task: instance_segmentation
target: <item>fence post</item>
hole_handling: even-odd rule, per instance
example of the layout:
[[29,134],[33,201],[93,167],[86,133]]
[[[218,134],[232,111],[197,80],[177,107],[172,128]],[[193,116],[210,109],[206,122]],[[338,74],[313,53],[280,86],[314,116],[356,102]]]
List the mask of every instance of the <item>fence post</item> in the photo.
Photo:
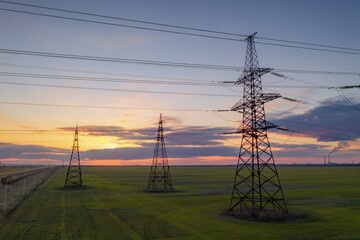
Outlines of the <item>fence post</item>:
[[7,199],[7,181],[6,179],[5,187],[5,191],[4,206],[4,213],[6,213],[6,209]]

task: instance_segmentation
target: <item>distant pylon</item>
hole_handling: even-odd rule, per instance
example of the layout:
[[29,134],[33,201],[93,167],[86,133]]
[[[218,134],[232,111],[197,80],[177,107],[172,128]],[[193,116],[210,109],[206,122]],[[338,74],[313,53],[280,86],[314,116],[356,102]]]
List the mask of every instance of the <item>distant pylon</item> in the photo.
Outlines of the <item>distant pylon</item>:
[[79,147],[78,132],[78,126],[76,126],[74,139],[72,151],[71,156],[69,163],[67,174],[64,187],[68,188],[78,188],[82,187],[82,175],[80,161]]
[[164,136],[163,129],[163,124],[164,122],[162,118],[162,114],[160,114],[160,119],[158,123],[158,127],[155,148],[148,182],[147,191],[161,192],[162,191],[173,191],[172,181],[171,178],[170,171],[168,163],[167,154],[165,146]]
[[233,188],[229,211],[240,210],[244,210],[252,214],[259,211],[280,209],[287,213],[287,208],[270,145],[267,134],[267,129],[277,127],[265,119],[265,114],[264,103],[268,102],[282,96],[276,93],[263,93],[262,88],[261,76],[271,71],[269,68],[260,68],[257,57],[254,40],[255,33],[247,37],[247,49],[245,63],[244,73],[234,84],[243,84],[243,98],[234,105],[231,110],[241,112],[243,115],[242,125],[237,129],[236,133],[242,133],[242,138]]

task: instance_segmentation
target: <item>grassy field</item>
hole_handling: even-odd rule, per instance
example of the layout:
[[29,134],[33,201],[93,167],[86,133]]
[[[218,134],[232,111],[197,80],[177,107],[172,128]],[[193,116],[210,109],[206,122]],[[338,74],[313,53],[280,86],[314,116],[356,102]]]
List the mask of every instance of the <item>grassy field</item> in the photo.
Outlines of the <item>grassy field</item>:
[[68,239],[74,240],[83,239],[106,240],[119,239],[269,239],[360,239],[360,167],[279,167],[279,173],[289,208],[309,214],[308,218],[292,221],[269,223],[251,222],[224,216],[221,211],[228,209],[235,167],[172,167],[173,185],[180,192],[170,193],[147,193],[143,191],[147,183],[149,167],[83,167],[84,184],[94,188],[87,190],[61,190],[65,177],[65,169],[60,169],[47,181],[35,191],[11,214],[0,222],[0,239],[18,239],[35,240]]

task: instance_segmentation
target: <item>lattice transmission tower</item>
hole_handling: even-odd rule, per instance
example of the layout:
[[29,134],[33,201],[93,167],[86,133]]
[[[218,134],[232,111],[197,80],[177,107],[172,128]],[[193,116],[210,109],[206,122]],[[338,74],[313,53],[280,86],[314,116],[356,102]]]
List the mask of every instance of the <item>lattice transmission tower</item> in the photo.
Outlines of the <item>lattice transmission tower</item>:
[[172,183],[168,161],[164,138],[163,127],[164,120],[162,118],[162,114],[160,114],[160,119],[158,123],[158,127],[155,148],[148,182],[147,191],[161,192],[168,191],[173,191]]
[[281,95],[276,93],[263,93],[262,88],[261,76],[273,70],[269,68],[260,68],[255,47],[254,37],[256,33],[246,38],[247,44],[247,48],[244,72],[234,84],[243,84],[243,98],[236,103],[230,110],[243,113],[243,118],[241,126],[237,129],[236,133],[241,133],[242,137],[234,183],[229,211],[246,211],[247,213],[254,214],[259,211],[280,209],[287,213],[287,208],[279,178],[267,134],[267,129],[278,127],[266,120],[265,116],[264,103],[281,97]]
[[82,175],[80,161],[79,147],[78,132],[78,126],[76,126],[74,139],[72,151],[71,156],[69,163],[66,179],[64,184],[65,188],[81,188],[82,186]]

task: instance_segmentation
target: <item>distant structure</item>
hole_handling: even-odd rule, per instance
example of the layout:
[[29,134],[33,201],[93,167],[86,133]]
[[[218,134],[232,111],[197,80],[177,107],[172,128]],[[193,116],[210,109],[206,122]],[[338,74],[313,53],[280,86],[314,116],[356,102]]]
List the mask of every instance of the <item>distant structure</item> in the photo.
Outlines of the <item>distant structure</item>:
[[330,158],[330,155],[335,151],[331,151],[328,155],[328,165],[332,164],[331,163]]
[[328,164],[327,163],[327,159],[325,154],[324,156],[324,165]]
[[171,181],[170,169],[168,163],[167,153],[166,151],[164,138],[163,127],[164,122],[162,118],[162,114],[160,114],[160,119],[158,123],[158,127],[155,148],[148,182],[147,191],[156,192],[162,192],[173,191],[172,180]]
[[255,47],[254,39],[255,33],[246,38],[247,44],[244,73],[234,84],[243,84],[243,98],[234,105],[230,110],[241,112],[243,115],[242,125],[237,129],[236,133],[242,133],[242,139],[235,176],[229,212],[238,211],[245,212],[251,215],[256,215],[260,212],[271,210],[279,210],[286,213],[288,212],[273,155],[271,149],[267,134],[267,129],[278,127],[265,119],[265,114],[264,103],[281,97],[281,95],[276,93],[263,93],[262,88],[261,76],[273,70],[269,68],[260,68]]
[[78,132],[78,126],[76,125],[75,133],[72,151],[71,156],[69,163],[66,179],[64,184],[65,188],[81,188],[82,186],[82,175],[80,161],[79,147]]

